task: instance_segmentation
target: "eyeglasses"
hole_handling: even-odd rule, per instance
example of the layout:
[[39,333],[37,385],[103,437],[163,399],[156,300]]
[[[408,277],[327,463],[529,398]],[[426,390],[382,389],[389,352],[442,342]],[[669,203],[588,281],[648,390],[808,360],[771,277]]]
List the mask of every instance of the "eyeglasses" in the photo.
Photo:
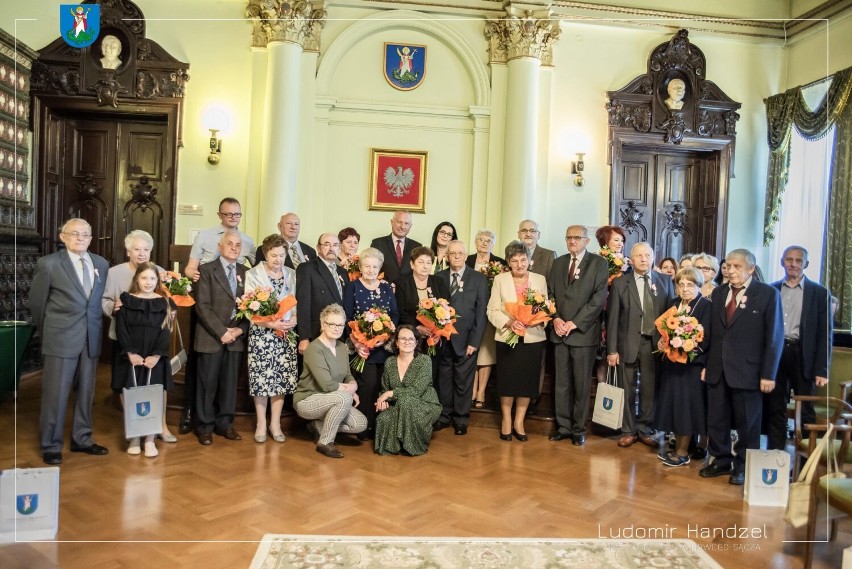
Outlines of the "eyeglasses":
[[75,231],[73,232],[63,232],[63,234],[72,238],[77,239],[84,239],[84,240],[92,238],[92,234],[88,233],[82,233]]
[[538,230],[536,229],[519,229],[519,233],[532,234],[538,233]]
[[683,281],[679,283],[678,282],[677,287],[683,289],[688,289],[697,288],[697,284],[692,282],[687,281]]
[[707,272],[712,273],[716,271],[713,268],[709,267],[701,267],[695,266],[693,267],[703,272]]
[[586,238],[582,236],[567,236],[565,237],[566,241],[580,241]]
[[345,323],[340,323],[324,322],[325,325],[331,328],[340,329],[344,328],[345,327]]
[[242,217],[243,213],[231,213],[217,212],[222,216],[234,219],[238,219]]
[[438,230],[438,235],[441,235],[447,237],[453,237],[454,233],[443,230],[440,230],[439,232]]
[[491,243],[494,241],[490,238],[482,237],[478,238],[477,237],[476,241],[482,243]]
[[401,343],[412,343],[416,341],[416,340],[413,336],[409,337],[407,336],[405,337],[398,337],[397,341]]
[[457,257],[461,257],[465,256],[465,252],[463,251],[455,251],[457,252],[452,252],[448,253],[448,256]]

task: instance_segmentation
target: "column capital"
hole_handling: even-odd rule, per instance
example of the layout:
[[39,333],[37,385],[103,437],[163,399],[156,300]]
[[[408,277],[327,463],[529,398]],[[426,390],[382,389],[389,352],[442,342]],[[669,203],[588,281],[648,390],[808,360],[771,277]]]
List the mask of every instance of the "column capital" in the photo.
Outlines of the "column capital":
[[505,6],[506,14],[503,18],[486,20],[484,34],[489,43],[489,63],[503,63],[519,57],[533,57],[540,60],[543,65],[553,65],[553,46],[561,34],[560,21],[551,18],[552,11],[547,7],[540,9],[529,9],[536,6],[509,4]]
[[265,47],[271,42],[282,42],[295,43],[309,51],[319,51],[320,36],[327,14],[324,1],[286,0],[249,0],[245,10],[245,17],[252,21],[252,47]]

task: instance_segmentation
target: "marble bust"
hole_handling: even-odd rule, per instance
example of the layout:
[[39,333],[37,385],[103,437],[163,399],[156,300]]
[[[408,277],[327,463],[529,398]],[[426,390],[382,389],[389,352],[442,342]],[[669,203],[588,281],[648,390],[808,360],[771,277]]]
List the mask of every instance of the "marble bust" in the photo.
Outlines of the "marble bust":
[[666,106],[670,109],[675,110],[680,110],[683,106],[683,99],[685,95],[686,88],[685,83],[682,79],[674,78],[667,84],[667,91],[669,96],[665,101]]
[[104,69],[116,69],[122,64],[122,60],[119,58],[122,48],[121,41],[114,35],[106,35],[101,43],[101,51],[103,56],[99,61]]

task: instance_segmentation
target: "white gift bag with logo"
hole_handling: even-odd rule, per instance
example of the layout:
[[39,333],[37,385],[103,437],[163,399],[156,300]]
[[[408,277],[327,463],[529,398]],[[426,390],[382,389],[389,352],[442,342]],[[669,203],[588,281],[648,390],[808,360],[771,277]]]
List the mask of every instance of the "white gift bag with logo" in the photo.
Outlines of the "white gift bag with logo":
[[790,466],[790,456],[786,451],[776,450],[762,450],[748,449],[746,455],[746,461],[744,499],[749,505],[786,507],[788,499]]
[[55,538],[58,528],[59,486],[59,467],[47,467],[45,468],[17,469],[4,470],[0,476],[0,542],[7,542],[37,540],[51,540]]
[[598,383],[592,420],[594,422],[612,429],[620,429],[623,421],[624,395],[624,388],[618,387],[617,376],[617,371],[618,367],[608,367],[606,382]]
[[125,434],[126,438],[142,437],[162,433],[163,403],[163,385],[159,384],[150,385],[151,369],[148,370],[147,386],[136,386],[135,367],[131,366],[134,388],[123,388]]

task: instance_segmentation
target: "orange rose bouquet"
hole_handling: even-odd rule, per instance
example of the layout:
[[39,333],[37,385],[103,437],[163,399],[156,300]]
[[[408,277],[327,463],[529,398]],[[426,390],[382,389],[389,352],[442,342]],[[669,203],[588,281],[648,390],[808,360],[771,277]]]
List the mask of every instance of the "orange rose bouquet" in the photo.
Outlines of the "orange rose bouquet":
[[[548,298],[546,294],[527,287],[521,302],[507,302],[504,306],[505,312],[513,319],[519,321],[527,327],[544,324],[551,320],[556,313],[555,301]],[[510,329],[506,342],[513,349],[518,343],[520,337],[525,335],[525,329],[518,333]]]
[[[279,301],[272,287],[261,287],[249,291],[236,300],[237,310],[236,318],[243,317],[255,323],[270,322],[283,319],[297,304],[294,295],[290,295]],[[299,336],[291,330],[287,331],[275,330],[275,335],[286,338],[290,343],[294,343]]]
[[422,325],[428,329],[430,334],[427,340],[427,354],[432,357],[436,352],[435,346],[444,338],[449,339],[450,335],[458,333],[453,324],[458,318],[455,310],[446,299],[438,298],[425,298],[419,302],[416,318]]
[[347,260],[341,263],[341,267],[346,271],[350,282],[356,280],[361,277],[361,273],[359,263],[359,255],[350,255]]
[[[356,317],[355,320],[349,322],[350,331],[350,338],[364,345],[371,350],[381,345],[391,337],[396,328],[388,313],[382,308],[374,306]],[[357,355],[351,362],[351,367],[358,372],[363,372],[366,359]]]
[[188,307],[194,305],[196,301],[188,294],[192,291],[191,280],[187,277],[181,275],[172,271],[160,272],[160,279],[164,287],[168,294],[173,300],[177,306]]
[[612,250],[606,245],[600,248],[599,254],[607,260],[608,264],[608,271],[609,275],[608,280],[608,284],[611,284],[613,280],[619,277],[627,271],[630,263],[629,258],[625,257],[623,253],[618,253]]
[[658,350],[672,362],[683,363],[691,362],[696,356],[699,349],[699,344],[704,340],[704,329],[695,317],[691,316],[689,310],[678,311],[673,305],[655,321],[656,328],[660,332],[665,348]]

